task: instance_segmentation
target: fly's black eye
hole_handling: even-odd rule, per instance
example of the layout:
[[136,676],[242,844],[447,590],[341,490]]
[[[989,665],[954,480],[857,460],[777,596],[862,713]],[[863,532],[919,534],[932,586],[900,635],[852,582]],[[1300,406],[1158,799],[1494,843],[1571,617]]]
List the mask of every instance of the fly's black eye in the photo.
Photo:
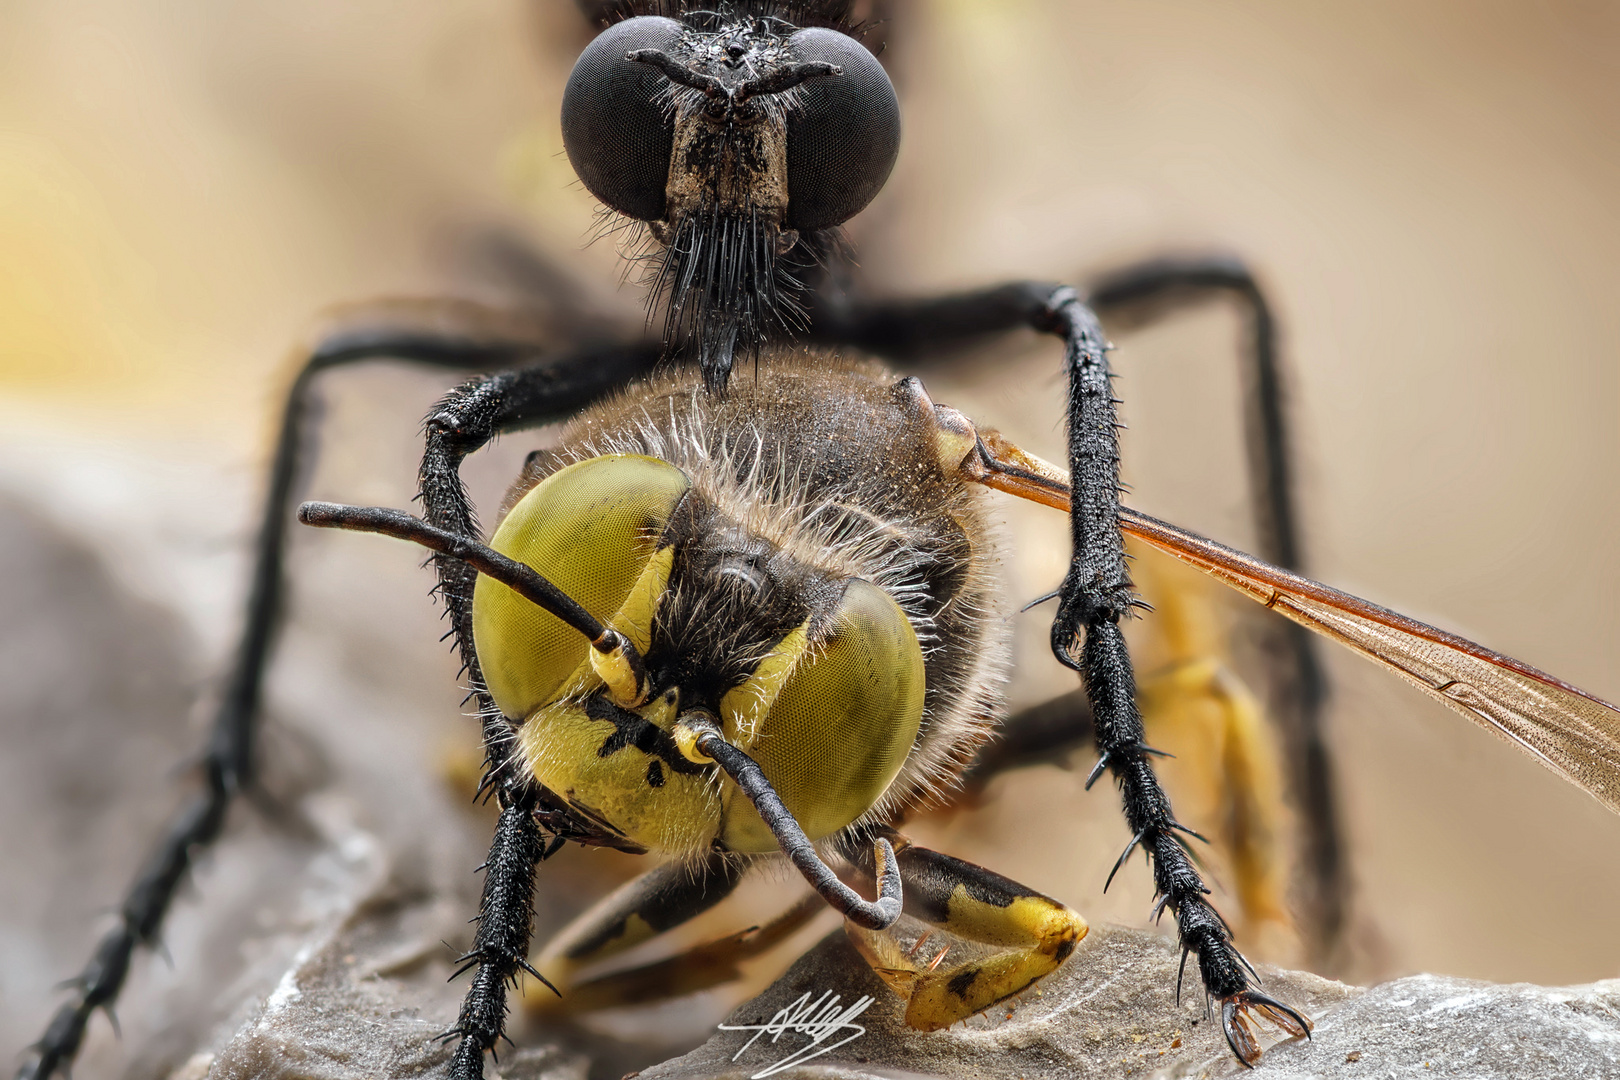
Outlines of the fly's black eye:
[[808,80],[798,88],[800,104],[787,117],[787,177],[789,202],[785,224],[799,230],[827,228],[844,222],[866,206],[886,182],[898,153],[900,133],[899,105],[889,77],[873,55],[852,38],[827,28],[810,28],[793,33],[788,42],[799,62],[823,61],[840,66],[843,74]]
[[673,128],[660,99],[665,78],[652,67],[625,59],[628,51],[647,48],[669,50],[679,41],[682,26],[673,20],[654,16],[628,18],[600,34],[580,56],[567,83],[562,104],[562,130],[566,152],[578,176],[592,194],[614,210],[640,220],[659,220],[665,215],[665,194],[673,143]]

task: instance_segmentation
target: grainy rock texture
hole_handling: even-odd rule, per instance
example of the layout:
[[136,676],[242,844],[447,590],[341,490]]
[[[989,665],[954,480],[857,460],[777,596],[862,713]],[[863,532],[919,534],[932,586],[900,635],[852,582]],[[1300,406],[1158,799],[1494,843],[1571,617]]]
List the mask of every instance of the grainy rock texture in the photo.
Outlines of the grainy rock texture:
[[[902,1003],[871,973],[841,932],[829,936],[759,998],[736,1011],[728,1025],[763,1025],[804,994],[838,993],[844,1005],[870,995],[872,1006],[850,1021],[866,1028],[865,1034],[803,1066],[773,1076],[947,1077],[992,1080],[1045,1077],[1096,1078],[1125,1076],[1222,1074],[1239,1067],[1231,1057],[1217,1022],[1204,1017],[1202,995],[1188,982],[1180,1006],[1175,999],[1178,952],[1171,940],[1152,933],[1113,927],[1094,928],[1068,963],[1029,992],[949,1030],[924,1034],[905,1027]],[[806,1036],[785,1033],[774,1045],[768,1033],[743,1051],[752,1033],[723,1031],[692,1053],[644,1071],[638,1080],[682,1080],[699,1077],[748,1077],[760,1074],[809,1042]],[[1267,991],[1312,1016],[1323,1015],[1364,991],[1300,972],[1265,972]],[[1268,1042],[1277,1036],[1274,1028],[1260,1032]]]
[[1435,1077],[1528,1080],[1620,1078],[1620,979],[1567,988],[1549,988],[1526,984],[1500,985],[1432,975],[1419,975],[1382,984],[1321,1017],[1309,1045],[1279,1045],[1252,1076],[1278,1078],[1302,1076],[1377,1078]]
[[[1177,951],[1165,937],[1119,928],[1099,928],[1065,967],[1041,984],[1038,991],[946,1032],[923,1034],[905,1028],[898,1003],[868,971],[840,934],[831,935],[776,984],[727,1020],[732,1025],[765,1025],[804,994],[838,993],[846,1004],[870,994],[874,1004],[851,1021],[867,1030],[840,1048],[770,1075],[796,1080],[812,1078],[1001,1078],[1222,1077],[1242,1075],[1260,1079],[1467,1077],[1471,1080],[1559,1080],[1620,1077],[1620,979],[1559,990],[1525,984],[1499,985],[1428,975],[1397,980],[1366,991],[1300,972],[1263,972],[1269,993],[1300,1008],[1316,1020],[1312,1039],[1288,1039],[1268,1048],[1258,1069],[1246,1072],[1227,1051],[1217,1024],[1203,1017],[1197,1001],[1174,1002]],[[641,1072],[639,1080],[758,1077],[806,1045],[809,1036],[785,1033],[773,1044],[769,1032],[744,1049],[752,1031],[722,1031],[697,1051]]]

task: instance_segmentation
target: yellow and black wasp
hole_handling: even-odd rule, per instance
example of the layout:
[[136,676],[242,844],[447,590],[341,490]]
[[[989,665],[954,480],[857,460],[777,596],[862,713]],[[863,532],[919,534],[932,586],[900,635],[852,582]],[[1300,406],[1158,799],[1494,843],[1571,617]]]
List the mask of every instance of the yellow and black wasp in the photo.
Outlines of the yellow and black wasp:
[[[1123,558],[1122,528],[1250,591],[1269,605],[1359,645],[1519,738],[1602,798],[1614,769],[1614,711],[1521,666],[1120,509],[1112,396],[1102,329],[1074,289],[1026,284],[927,302],[881,305],[842,295],[825,280],[840,253],[832,231],[879,188],[893,159],[898,117],[883,71],[851,36],[840,5],[743,5],[721,11],[643,13],[611,24],[576,68],[576,109],[564,121],[582,178],[612,209],[648,223],[668,327],[664,343],[592,345],[530,364],[534,343],[495,337],[483,325],[326,341],[293,394],[272,491],[244,656],[208,759],[209,790],[171,832],[139,898],[46,1041],[39,1072],[70,1056],[89,1011],[115,994],[132,945],[150,936],[193,848],[216,835],[226,802],[251,772],[252,725],[306,390],[317,372],[364,356],[402,356],[455,366],[510,370],[459,389],[430,415],[422,478],[426,524],[393,513],[310,505],[305,520],[402,534],[436,547],[443,595],[484,717],[489,789],[502,805],[454,1071],[476,1076],[502,1029],[506,982],[528,967],[529,879],[538,860],[564,840],[685,856],[560,936],[534,966],[538,978],[624,946],[719,898],[749,859],[781,850],[854,924],[878,933],[901,908],[1010,948],[996,959],[933,972],[890,971],[921,1027],[946,1024],[1022,988],[1063,961],[1085,927],[1074,911],[994,874],[908,844],[893,828],[908,809],[966,766],[995,716],[995,596],[977,491],[988,484],[1071,512],[1076,556],[1059,592],[1053,650],[1084,676],[1102,762],[1121,784],[1132,829],[1240,1056],[1254,1057],[1246,1011],[1302,1031],[1304,1018],[1253,990],[1153,777],[1119,622],[1135,605]],[[920,383],[814,353],[783,356],[808,342],[901,357],[1019,325],[1065,340],[1072,491],[1067,478],[929,399]],[[579,413],[559,447],[533,459],[486,549],[456,475],[461,459],[503,429]],[[1121,281],[1116,294],[1253,287],[1236,267],[1160,264]],[[838,878],[829,857],[877,887],[872,901]],[[735,361],[759,358],[756,378],[739,379]]]

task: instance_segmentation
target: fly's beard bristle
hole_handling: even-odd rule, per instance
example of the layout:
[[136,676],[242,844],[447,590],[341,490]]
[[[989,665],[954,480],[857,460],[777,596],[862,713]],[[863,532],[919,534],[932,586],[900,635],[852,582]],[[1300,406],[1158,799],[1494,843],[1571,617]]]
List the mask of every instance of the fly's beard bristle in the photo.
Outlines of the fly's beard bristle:
[[757,360],[762,345],[774,335],[804,330],[807,316],[801,296],[803,288],[791,258],[778,255],[779,231],[774,221],[755,210],[712,206],[681,218],[656,270],[649,296],[649,305],[665,304],[664,344],[667,352],[695,348],[706,386],[711,392],[723,389],[737,358]]

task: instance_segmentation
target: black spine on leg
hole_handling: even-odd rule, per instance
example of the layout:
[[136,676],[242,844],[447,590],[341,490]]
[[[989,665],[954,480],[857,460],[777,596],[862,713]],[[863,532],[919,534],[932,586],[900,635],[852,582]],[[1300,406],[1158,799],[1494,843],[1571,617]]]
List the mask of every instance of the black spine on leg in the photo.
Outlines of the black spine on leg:
[[483,1054],[494,1050],[504,1036],[508,987],[514,987],[520,971],[533,971],[526,962],[532,931],[534,871],[546,853],[545,839],[535,819],[533,797],[519,790],[501,812],[485,869],[485,879],[473,947],[461,958],[457,975],[476,968],[456,1023],[444,1037],[460,1037],[449,1068],[453,1080],[477,1080],[483,1076]]

